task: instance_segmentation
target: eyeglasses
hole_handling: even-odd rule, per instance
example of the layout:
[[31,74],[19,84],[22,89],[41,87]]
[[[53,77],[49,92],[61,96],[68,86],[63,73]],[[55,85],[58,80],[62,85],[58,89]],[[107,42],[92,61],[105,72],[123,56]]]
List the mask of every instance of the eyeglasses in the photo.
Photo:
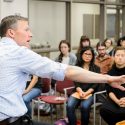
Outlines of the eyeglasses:
[[84,53],[84,55],[88,56],[92,56],[92,54],[90,53]]

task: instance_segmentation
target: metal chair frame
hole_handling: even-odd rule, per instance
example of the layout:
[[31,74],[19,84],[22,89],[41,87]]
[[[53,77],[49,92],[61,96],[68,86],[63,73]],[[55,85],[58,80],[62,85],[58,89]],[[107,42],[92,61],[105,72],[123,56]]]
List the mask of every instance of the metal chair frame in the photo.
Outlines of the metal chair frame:
[[[94,121],[93,125],[96,125],[96,107],[102,105],[102,103],[98,102],[96,102],[97,98],[97,95],[101,94],[106,93],[106,90],[102,91],[96,92],[94,94],[94,98],[93,109],[93,113]],[[100,115],[99,125],[101,125],[101,117]],[[96,105],[97,104],[99,105]]]
[[[93,125],[96,125],[96,107],[100,106],[103,104],[100,102],[96,102],[97,98],[97,95],[101,94],[106,93],[106,90],[102,91],[96,92],[94,94],[94,101],[92,106],[91,106],[93,109],[93,118],[94,120]],[[70,87],[68,88],[64,88],[65,97],[67,98],[68,97],[67,94],[67,90],[72,89],[75,87]],[[64,108],[64,116],[66,117],[67,112],[66,111],[66,103],[65,101]],[[101,117],[100,115],[99,124],[100,125],[101,125],[101,121],[102,123],[101,118]]]

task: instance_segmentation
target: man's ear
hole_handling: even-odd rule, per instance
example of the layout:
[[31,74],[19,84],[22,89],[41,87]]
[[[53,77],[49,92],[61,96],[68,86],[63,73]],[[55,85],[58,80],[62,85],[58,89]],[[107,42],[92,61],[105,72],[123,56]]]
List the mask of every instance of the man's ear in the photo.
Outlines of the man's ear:
[[14,38],[15,34],[15,31],[12,29],[8,29],[7,31],[7,35],[12,38]]

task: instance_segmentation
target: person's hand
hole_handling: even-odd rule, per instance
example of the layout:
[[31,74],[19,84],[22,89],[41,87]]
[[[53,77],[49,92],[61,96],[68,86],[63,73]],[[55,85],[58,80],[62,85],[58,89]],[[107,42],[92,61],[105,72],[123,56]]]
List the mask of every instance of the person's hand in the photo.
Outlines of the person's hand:
[[123,98],[119,98],[124,101],[125,101],[125,97],[121,97]]
[[23,95],[27,94],[28,92],[28,90],[26,88],[23,93]]
[[85,99],[88,95],[88,93],[86,92],[82,92],[80,97],[81,99]]
[[86,98],[88,95],[88,93],[86,92],[84,92],[84,97],[82,98]]
[[119,103],[120,107],[125,107],[125,97],[121,98],[120,97]]
[[125,88],[122,86],[120,85],[125,83],[125,75],[121,75],[123,76],[110,76],[109,80],[108,81],[112,87],[117,88],[123,91],[125,91]]
[[79,94],[80,98],[84,98],[85,96],[85,92],[81,91]]
[[122,101],[121,103],[120,99],[118,103],[117,103],[119,107],[125,107],[125,103],[124,105]]

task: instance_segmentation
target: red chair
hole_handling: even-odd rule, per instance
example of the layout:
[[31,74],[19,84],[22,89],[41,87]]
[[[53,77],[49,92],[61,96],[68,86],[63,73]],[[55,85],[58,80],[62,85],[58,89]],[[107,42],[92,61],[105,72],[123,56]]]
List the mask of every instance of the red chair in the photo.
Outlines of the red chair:
[[70,95],[72,91],[72,89],[69,89],[73,87],[74,87],[74,82],[70,80],[65,80],[63,81],[57,81],[55,85],[55,90],[56,94],[58,92],[61,94],[65,94],[65,91],[63,91],[67,88],[70,88],[67,90],[67,95]]
[[42,89],[42,93],[40,94],[45,93],[46,93],[50,91],[51,87],[51,79],[47,78],[41,78],[42,85],[41,83]]
[[[72,93],[72,89],[74,88],[74,82],[70,80],[66,80],[62,81],[57,81],[55,85],[55,90],[56,94],[57,92],[61,95],[62,93],[66,99],[67,99],[70,94]],[[66,112],[66,102],[68,101],[65,101],[64,104],[64,108],[63,113],[65,119],[67,113]]]
[[38,120],[39,122],[40,111],[39,107],[40,103],[44,103],[46,102],[41,102],[43,101],[39,102],[39,97],[41,97],[49,95],[49,93],[51,89],[51,79],[47,78],[41,78],[41,83],[42,91],[41,96],[38,97],[34,99],[32,99],[32,120],[34,115],[34,108],[36,103],[38,108],[37,113]]
[[[55,105],[55,106],[58,105],[65,104],[67,99],[66,97],[65,99],[64,93],[64,89],[68,87],[74,86],[74,83],[70,80],[65,80],[63,81],[57,81],[55,85],[55,95],[51,95],[42,97],[39,97],[39,101],[43,101],[49,104],[50,104],[51,110],[50,114],[51,112],[50,116],[51,114],[51,121],[53,121],[52,106]],[[61,94],[63,94],[63,96],[60,95],[59,97],[57,94],[57,92]]]

